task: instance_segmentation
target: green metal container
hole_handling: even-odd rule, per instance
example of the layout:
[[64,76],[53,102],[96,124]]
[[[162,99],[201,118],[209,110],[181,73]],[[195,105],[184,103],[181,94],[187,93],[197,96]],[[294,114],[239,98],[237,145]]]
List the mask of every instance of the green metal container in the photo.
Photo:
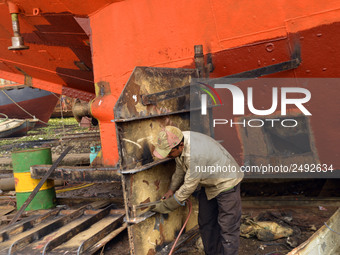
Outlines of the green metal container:
[[[30,171],[30,167],[33,165],[51,165],[52,163],[51,148],[41,148],[39,149],[26,150],[20,151],[12,152],[12,160],[13,170],[15,182],[16,198],[17,202],[17,209],[19,210],[24,203],[38,184],[40,180],[31,178]],[[47,209],[52,208],[56,206],[56,195],[54,187],[54,180],[47,180],[44,184],[31,202],[25,210],[27,211],[32,210]]]

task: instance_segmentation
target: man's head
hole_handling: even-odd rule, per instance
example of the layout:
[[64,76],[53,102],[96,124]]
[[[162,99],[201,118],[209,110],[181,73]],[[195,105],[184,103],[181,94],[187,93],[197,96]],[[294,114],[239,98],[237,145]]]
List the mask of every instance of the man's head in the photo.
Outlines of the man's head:
[[161,131],[158,135],[157,144],[153,153],[157,158],[163,159],[167,157],[172,158],[174,158],[180,156],[183,150],[184,145],[183,142],[183,135],[180,129],[177,128],[173,126],[166,126],[164,130]]

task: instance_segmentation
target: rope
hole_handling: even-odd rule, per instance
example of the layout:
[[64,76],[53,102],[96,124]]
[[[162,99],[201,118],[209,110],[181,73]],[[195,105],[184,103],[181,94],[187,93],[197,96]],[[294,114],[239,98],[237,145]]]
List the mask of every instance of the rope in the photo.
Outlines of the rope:
[[59,95],[58,97],[54,92],[51,92],[56,98],[60,99]]
[[4,116],[5,118],[4,119],[0,121],[0,123],[5,121],[8,120],[8,116],[6,114],[0,113],[0,115]]
[[[61,117],[62,121],[63,133],[64,137],[66,133],[65,130],[64,122],[63,113],[62,100],[61,102],[62,96],[61,94],[59,98],[60,108]],[[62,138],[61,139],[62,141]]]
[[[38,119],[33,115],[31,114],[23,108],[16,102],[3,90],[1,90],[10,100],[22,110],[30,116],[35,119]],[[47,125],[49,124],[39,119],[38,120],[38,121],[43,123]]]

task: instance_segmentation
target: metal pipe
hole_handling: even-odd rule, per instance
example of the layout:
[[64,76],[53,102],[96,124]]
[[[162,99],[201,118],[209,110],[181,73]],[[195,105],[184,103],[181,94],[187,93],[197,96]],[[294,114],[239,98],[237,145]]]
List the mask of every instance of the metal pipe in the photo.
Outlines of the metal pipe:
[[0,181],[0,190],[5,191],[14,191],[15,189],[15,182],[13,177],[8,177],[10,178],[1,178]]
[[194,47],[194,51],[195,55],[194,56],[196,69],[198,73],[197,73],[199,78],[205,78],[205,67],[203,51],[203,46],[201,45],[195,45]]
[[213,71],[214,69],[214,67],[212,61],[212,57],[211,53],[207,54],[207,64],[205,64],[204,56],[203,51],[203,45],[195,45],[194,47],[194,51],[195,55],[194,56],[196,69],[198,78],[209,78],[209,73]]
[[12,25],[14,36],[11,38],[12,42],[12,46],[8,47],[9,50],[22,50],[29,49],[29,46],[26,46],[25,47],[23,38],[20,33],[20,29],[18,16],[19,10],[18,6],[10,2],[8,2],[9,10],[11,14]]
[[81,121],[82,117],[88,116],[86,117],[92,117],[90,105],[90,103],[86,102],[87,103],[82,103],[78,100],[77,99],[72,108],[72,112],[74,116],[78,123]]

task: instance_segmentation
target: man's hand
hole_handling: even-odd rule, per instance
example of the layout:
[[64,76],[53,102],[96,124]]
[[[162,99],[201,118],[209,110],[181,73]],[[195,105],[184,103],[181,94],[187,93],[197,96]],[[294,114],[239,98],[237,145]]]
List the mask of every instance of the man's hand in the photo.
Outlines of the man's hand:
[[174,192],[173,191],[169,189],[164,195],[163,194],[162,200],[165,200],[172,196],[173,196]]
[[166,214],[176,209],[181,206],[176,200],[174,196],[171,196],[169,199],[163,200],[155,206],[152,210],[153,211],[158,212],[164,214]]

